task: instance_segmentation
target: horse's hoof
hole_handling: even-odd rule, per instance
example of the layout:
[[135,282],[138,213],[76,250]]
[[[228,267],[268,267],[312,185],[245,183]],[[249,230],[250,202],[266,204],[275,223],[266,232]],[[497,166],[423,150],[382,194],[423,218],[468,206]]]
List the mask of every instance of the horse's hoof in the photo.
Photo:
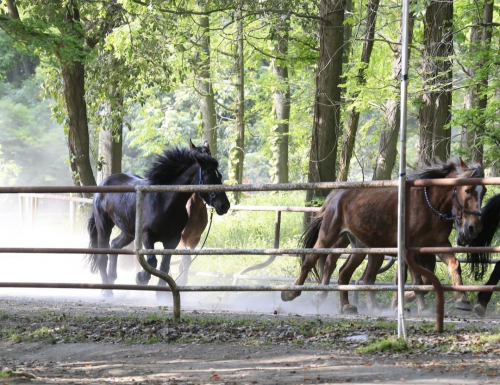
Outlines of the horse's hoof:
[[358,314],[357,306],[356,308],[354,305],[347,303],[348,304],[344,304],[341,306],[341,310],[342,314],[350,315],[354,315]]
[[145,272],[141,271],[136,274],[136,284],[139,285],[147,285],[149,281],[149,278],[146,277],[147,272]]
[[455,301],[455,307],[458,309],[465,311],[471,311],[472,309],[472,308],[469,301],[465,299],[460,299]]
[[112,290],[106,289],[107,290],[102,290],[101,295],[106,298],[113,298],[114,296],[114,295]]
[[478,304],[475,305],[474,310],[477,315],[482,318],[486,317],[485,316],[486,311],[486,307],[485,307],[478,303]]
[[301,292],[293,291],[282,291],[281,293],[281,297],[282,301],[286,301],[285,302],[294,300],[297,297],[301,294]]

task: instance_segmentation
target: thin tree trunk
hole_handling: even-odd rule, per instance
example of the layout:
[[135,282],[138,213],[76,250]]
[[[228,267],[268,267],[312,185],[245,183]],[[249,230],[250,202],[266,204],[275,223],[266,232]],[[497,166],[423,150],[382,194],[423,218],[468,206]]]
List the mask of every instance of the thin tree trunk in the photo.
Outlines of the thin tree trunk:
[[432,0],[426,8],[424,27],[424,42],[423,65],[424,93],[422,97],[422,106],[419,112],[420,130],[419,137],[420,141],[418,163],[420,168],[430,164],[437,159],[444,160],[449,157],[450,145],[450,129],[444,127],[451,121],[451,78],[452,74],[451,61],[453,38],[452,24],[453,20],[453,0],[440,1]]
[[106,127],[102,127],[99,133],[98,162],[99,166],[97,176],[98,184],[107,177],[113,174],[122,173],[122,167],[123,123],[123,98],[120,92],[117,84],[113,84],[110,89],[109,98],[105,111],[107,116],[112,118],[105,120],[109,122]]
[[[241,8],[238,13],[236,44],[236,70],[237,74],[236,111],[236,137],[235,146],[231,149],[230,158],[231,165],[230,166],[232,175],[236,182],[236,183],[241,184],[243,180],[244,148],[244,137],[245,133],[244,114],[244,77],[243,36],[243,20]],[[235,202],[239,203],[241,194],[238,190],[234,195]]]
[[[365,71],[369,64],[374,43],[374,37],[377,13],[379,4],[379,0],[370,0],[368,4],[368,14],[366,20],[365,32],[363,48],[361,58],[362,67],[359,69],[357,79],[357,85],[361,87],[366,84]],[[351,111],[347,129],[342,146],[341,155],[339,165],[339,180],[343,181],[347,181],[348,177],[350,163],[355,144],[356,135],[359,123],[360,112],[354,106]],[[356,100],[359,95],[359,91],[356,91],[353,96],[353,100]]]
[[[316,77],[316,84],[313,127],[310,153],[308,182],[334,181],[336,165],[338,140],[340,129],[341,90],[339,86],[341,82],[342,68],[344,7],[343,0],[322,0],[320,5],[319,48],[319,59]],[[311,201],[314,196],[326,197],[328,191],[322,190],[316,191],[308,190],[306,197],[306,201]]]
[[[278,86],[274,91],[274,105],[278,122],[274,127],[273,147],[277,149],[273,161],[276,165],[274,179],[277,183],[288,183],[289,179],[288,159],[289,141],[290,95],[290,88],[288,74],[288,68],[286,62],[276,58],[273,68],[273,71],[276,78]],[[285,58],[288,56],[289,16],[283,21],[279,20],[276,27],[277,33],[276,51],[278,56]]]
[[[398,44],[396,45],[392,64],[392,77],[394,81],[394,89],[393,98],[388,100],[384,107],[384,114],[386,123],[380,134],[378,151],[373,174],[373,180],[390,180],[395,163],[397,152],[397,147],[400,125],[400,92],[398,86],[401,80],[402,64],[402,35],[400,27],[400,32],[398,36]],[[415,19],[414,14],[410,14],[409,23],[409,30],[408,43],[411,44],[413,36],[413,27]]]
[[488,86],[488,82],[489,72],[484,70],[488,68],[485,64],[485,57],[490,49],[492,36],[492,29],[491,25],[493,18],[493,1],[489,0],[484,0],[482,17],[476,20],[476,25],[472,27],[470,40],[472,53],[481,50],[482,57],[475,66],[471,66],[468,71],[473,81],[468,94],[465,99],[465,107],[468,111],[476,109],[479,117],[471,121],[470,127],[465,127],[462,136],[462,146],[467,150],[471,152],[471,160],[477,161],[483,158],[483,146],[480,142],[480,136],[485,124],[484,111],[487,106],[487,96],[481,94]]
[[199,20],[200,30],[198,38],[198,42],[200,46],[200,50],[197,62],[199,66],[197,72],[197,84],[200,95],[200,107],[202,115],[203,127],[203,140],[208,142],[212,154],[215,158],[217,155],[217,120],[214,95],[211,79],[211,64],[210,47],[209,24],[209,16],[200,16]]

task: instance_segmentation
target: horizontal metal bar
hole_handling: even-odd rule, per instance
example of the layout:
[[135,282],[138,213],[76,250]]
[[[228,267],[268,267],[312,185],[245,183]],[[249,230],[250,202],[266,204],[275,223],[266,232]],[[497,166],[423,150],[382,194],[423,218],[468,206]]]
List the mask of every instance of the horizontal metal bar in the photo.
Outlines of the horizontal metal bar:
[[[393,284],[389,285],[316,285],[303,286],[297,285],[258,285],[252,286],[248,285],[230,286],[177,286],[177,291],[182,292],[206,292],[211,291],[218,292],[222,291],[235,292],[237,291],[242,292],[287,291],[309,291],[313,292],[318,291],[397,291],[397,285]],[[155,291],[171,291],[169,287],[165,286],[150,285],[131,285],[117,284],[113,285],[78,283],[52,283],[30,282],[0,282],[0,288],[43,288],[85,289],[120,290]],[[500,291],[500,286],[479,285],[477,286],[462,286],[442,285],[443,291],[476,292],[495,292]],[[405,291],[434,291],[433,285],[404,285]]]
[[21,248],[5,247],[0,249],[0,253],[10,253],[14,254],[19,253],[49,254],[118,254],[135,255],[135,251],[128,249],[101,249],[79,248]]
[[500,185],[500,177],[491,177],[487,178],[457,178],[429,179],[407,180],[407,187],[420,187],[443,186],[453,186],[476,185]]
[[500,247],[408,247],[408,251],[419,254],[430,254],[453,253],[500,253]]
[[[366,188],[380,188],[397,187],[399,182],[396,180],[382,181],[346,182],[291,183],[267,184],[211,185],[177,185],[155,186],[144,185],[138,186],[20,186],[0,187],[0,193],[82,193],[105,192],[118,192],[122,193],[139,191],[160,192],[188,192],[229,191],[289,191],[300,190]],[[496,185],[500,185],[500,177],[493,178],[463,178],[408,180],[407,185],[411,187],[438,186],[473,185],[481,184]]]
[[137,254],[144,255],[154,254],[157,255],[217,255],[266,255],[309,254],[393,254],[397,254],[397,248],[318,248],[314,249],[294,248],[264,249],[234,249],[230,250],[221,248],[205,249],[190,250],[186,249],[182,250],[172,249],[143,249],[137,250]]
[[231,206],[230,210],[241,211],[269,211],[276,212],[274,211],[289,212],[317,212],[321,210],[321,207],[312,207],[290,206],[249,206],[235,205]]
[[44,194],[26,193],[22,193],[18,195],[21,197],[27,197],[41,199],[53,200],[68,201],[87,204],[92,204],[93,200],[88,198],[84,198],[64,195]]

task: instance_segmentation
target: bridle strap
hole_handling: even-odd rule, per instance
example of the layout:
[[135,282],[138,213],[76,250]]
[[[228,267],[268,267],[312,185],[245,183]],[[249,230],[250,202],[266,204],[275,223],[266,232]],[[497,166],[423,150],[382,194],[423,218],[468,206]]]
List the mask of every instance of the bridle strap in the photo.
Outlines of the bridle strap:
[[466,210],[460,202],[458,198],[456,186],[453,191],[453,197],[457,204],[462,214],[464,213],[470,215],[481,216],[482,214],[481,210],[476,211],[472,211]]
[[[219,191],[217,192],[207,192],[209,196],[209,200],[208,204],[212,207],[213,207],[213,199],[217,197],[217,195],[221,194],[223,192]],[[202,170],[200,166],[199,171],[199,186],[204,185],[202,174]],[[199,198],[203,199],[199,190],[197,193],[197,194]]]

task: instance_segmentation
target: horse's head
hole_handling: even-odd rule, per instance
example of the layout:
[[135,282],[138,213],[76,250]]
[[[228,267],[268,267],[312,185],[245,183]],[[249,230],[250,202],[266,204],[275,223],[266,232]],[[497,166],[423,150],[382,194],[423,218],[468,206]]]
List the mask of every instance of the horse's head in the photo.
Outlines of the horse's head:
[[[457,243],[462,246],[468,245],[482,230],[481,206],[486,190],[485,185],[466,185],[462,186],[456,186],[453,192],[453,210],[457,232]],[[461,158],[456,178],[484,178],[484,173],[483,168],[481,163],[469,167]]]
[[[196,147],[191,141],[191,152],[195,158],[199,166],[199,176],[198,181],[200,185],[222,185],[222,176],[218,169],[218,163],[216,159],[212,157],[207,142],[205,142],[202,146]],[[219,191],[217,192],[199,192],[198,194],[206,203],[214,208],[219,215],[226,214],[230,207],[230,203],[225,192],[223,191]]]

